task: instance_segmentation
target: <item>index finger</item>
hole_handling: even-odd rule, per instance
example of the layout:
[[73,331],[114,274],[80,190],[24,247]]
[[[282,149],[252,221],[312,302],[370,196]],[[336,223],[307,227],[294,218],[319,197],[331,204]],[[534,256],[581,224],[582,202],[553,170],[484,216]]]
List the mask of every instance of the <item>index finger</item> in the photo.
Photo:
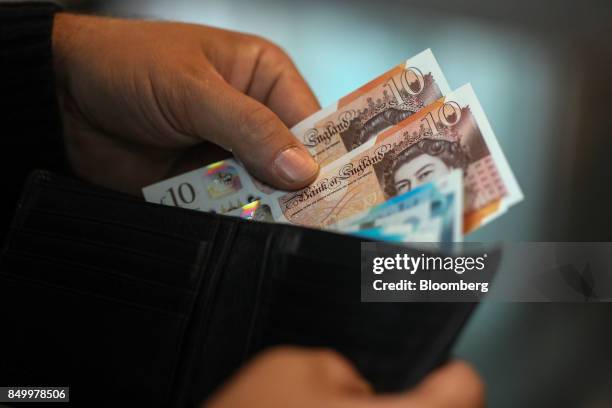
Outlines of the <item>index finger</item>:
[[311,89],[290,58],[279,48],[273,45],[267,45],[259,55],[252,78],[250,86],[247,93],[267,106],[290,128],[321,108]]

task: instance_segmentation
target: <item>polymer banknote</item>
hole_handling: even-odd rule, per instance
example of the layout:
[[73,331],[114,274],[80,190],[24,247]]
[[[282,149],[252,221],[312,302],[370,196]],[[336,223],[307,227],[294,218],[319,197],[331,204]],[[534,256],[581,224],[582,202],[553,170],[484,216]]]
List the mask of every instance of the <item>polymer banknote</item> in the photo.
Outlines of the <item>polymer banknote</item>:
[[363,146],[349,153],[322,169],[316,180],[306,188],[295,192],[274,192],[270,194],[262,194],[262,198],[270,207],[275,221],[325,228],[435,179],[455,169],[462,169],[464,176],[464,232],[469,232],[506,211],[508,207],[520,201],[523,195],[480,105],[470,85],[465,85],[379,135],[372,146]]
[[380,133],[416,113],[424,107],[450,92],[448,84],[432,52],[428,49],[412,57],[323,109],[300,122],[291,129],[301,143],[307,148],[322,168],[348,152],[372,141]]
[[147,201],[162,204],[202,211],[226,214],[239,210],[244,206],[276,191],[247,174],[242,165],[236,159],[226,159],[143,188],[143,195]]
[[[508,207],[522,200],[522,193],[471,86],[465,85],[376,136],[373,144],[360,146],[322,169],[316,180],[306,188],[295,192],[275,191],[253,179],[236,160],[227,160],[174,179],[172,185],[200,182],[212,196],[224,194],[227,188],[232,195],[240,192],[252,201],[261,200],[261,205],[267,206],[274,221],[320,228],[328,228],[346,219],[458,169],[462,169],[464,192],[463,197],[464,232],[469,232],[506,211]],[[209,211],[215,209],[216,201],[204,199],[199,208]],[[148,188],[150,196],[167,186],[156,185]],[[239,209],[248,202],[234,206]],[[209,177],[201,183],[203,177]]]
[[[460,242],[463,236],[462,229],[462,176],[460,171],[454,171],[447,176],[434,181],[379,205],[345,222],[331,226],[330,229],[343,233],[379,240],[398,242]],[[259,199],[246,205],[241,208],[230,211],[227,215],[235,216],[243,219],[264,222],[275,222],[270,206]]]
[[[377,135],[417,112],[425,106],[435,101],[451,90],[432,52],[428,49],[410,58],[337,101],[300,122],[291,129],[300,142],[305,146],[322,167],[356,148],[373,143]],[[256,180],[239,177],[237,168],[242,166],[231,158],[144,188],[143,193],[147,201],[204,211],[228,213],[260,198],[262,194],[268,193],[272,190]]]

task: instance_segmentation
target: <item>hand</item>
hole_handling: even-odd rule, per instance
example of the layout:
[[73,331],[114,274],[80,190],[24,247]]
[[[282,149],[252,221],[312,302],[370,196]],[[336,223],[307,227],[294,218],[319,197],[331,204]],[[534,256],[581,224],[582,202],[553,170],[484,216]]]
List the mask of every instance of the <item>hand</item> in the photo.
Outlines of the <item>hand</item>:
[[138,194],[143,186],[229,156],[227,152],[215,147],[211,142],[233,152],[256,177],[283,190],[301,188],[315,178],[319,167],[287,128],[319,109],[316,99],[288,56],[272,43],[254,36],[197,25],[103,18],[60,13],[55,16],[53,39],[54,64],[67,153],[75,172],[86,180],[122,191]]
[[395,408],[471,408],[484,406],[484,392],[482,383],[476,373],[466,363],[452,362],[437,370],[412,390],[394,395],[374,395],[369,385],[355,370],[348,361],[335,352],[282,347],[265,352],[244,368],[202,407],[205,408]]

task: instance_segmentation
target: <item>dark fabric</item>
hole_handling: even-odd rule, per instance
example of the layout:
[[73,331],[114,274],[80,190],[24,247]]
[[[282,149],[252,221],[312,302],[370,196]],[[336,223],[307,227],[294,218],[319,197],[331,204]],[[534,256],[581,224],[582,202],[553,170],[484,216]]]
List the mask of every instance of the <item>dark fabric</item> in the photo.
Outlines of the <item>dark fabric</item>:
[[0,6],[0,123],[2,127],[0,141],[0,174],[2,174],[2,198],[0,206],[0,241],[3,238],[16,202],[26,177],[34,168],[45,168],[56,171],[65,172],[67,168],[61,134],[61,123],[58,112],[54,79],[51,40],[54,13],[61,9],[52,3],[37,3],[29,2],[9,3],[3,2]]
[[29,179],[0,261],[0,319],[3,328],[1,335],[0,384],[21,384],[70,385],[72,401],[98,406],[132,403],[149,406],[193,406],[211,393],[256,352],[279,343],[331,347],[346,355],[378,390],[396,390],[408,387],[445,359],[449,348],[473,305],[465,304],[360,303],[360,240],[353,237],[284,225],[250,222],[223,216],[145,203],[140,200],[39,171]]

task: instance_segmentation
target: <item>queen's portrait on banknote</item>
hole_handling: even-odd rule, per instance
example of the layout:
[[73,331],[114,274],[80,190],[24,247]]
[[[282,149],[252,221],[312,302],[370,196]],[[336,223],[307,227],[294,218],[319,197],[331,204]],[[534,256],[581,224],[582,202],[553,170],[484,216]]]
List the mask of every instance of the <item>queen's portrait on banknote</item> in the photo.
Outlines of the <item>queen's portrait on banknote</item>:
[[466,230],[470,231],[485,221],[502,213],[507,206],[521,199],[521,193],[471,87],[467,84],[377,136],[374,144],[363,145],[322,170],[315,182],[303,190],[286,194],[281,193],[276,196],[279,209],[289,222],[303,225],[324,226],[353,216],[364,210],[427,182],[436,179],[454,169],[462,169],[464,176],[464,213],[467,218]]
[[410,191],[416,187],[427,183],[449,172],[453,169],[466,169],[469,159],[467,154],[459,142],[429,138],[425,138],[402,151],[394,151],[387,155],[384,160],[375,166],[385,193],[388,198]]

